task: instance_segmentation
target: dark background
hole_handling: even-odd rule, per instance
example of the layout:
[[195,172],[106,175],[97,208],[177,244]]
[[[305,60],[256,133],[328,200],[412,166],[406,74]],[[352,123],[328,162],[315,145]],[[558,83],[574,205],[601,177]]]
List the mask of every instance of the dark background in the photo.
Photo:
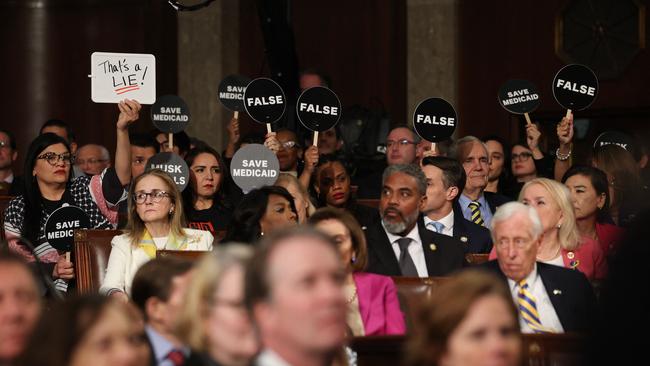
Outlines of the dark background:
[[[21,155],[44,121],[50,118],[59,118],[71,123],[79,144],[98,142],[114,149],[114,125],[118,112],[115,105],[95,104],[90,101],[89,58],[92,51],[152,53],[156,55],[158,95],[177,92],[177,22],[174,10],[163,1],[143,0],[113,0],[109,1],[69,0],[18,1],[0,0],[0,36],[2,79],[2,127],[15,132]],[[395,123],[403,123],[407,113],[406,74],[407,56],[406,41],[407,13],[405,0],[378,1],[267,1],[241,0],[239,20],[239,73],[254,77],[271,75],[272,63],[282,62],[282,55],[286,56],[287,64],[295,68],[313,67],[327,72],[333,81],[332,88],[339,96],[344,106],[358,104],[387,111]],[[525,78],[536,84],[541,92],[542,104],[531,116],[553,135],[555,123],[566,113],[552,98],[551,83],[556,72],[566,63],[555,51],[555,30],[557,17],[571,1],[487,1],[459,1],[458,91],[459,136],[471,133],[475,135],[498,134],[510,141],[518,140],[523,120],[509,114],[498,105],[496,95],[499,86],[508,78]],[[600,132],[612,127],[629,131],[647,129],[650,112],[650,58],[647,48],[638,52],[618,76],[601,81],[598,98],[590,109],[575,113],[576,118],[590,118],[591,126],[582,148]],[[280,46],[270,64],[265,52],[264,38],[260,25],[260,7],[284,3],[291,26],[283,31],[293,31],[295,55],[285,52]],[[146,131],[151,129],[146,107],[136,130]],[[295,86],[296,78],[285,75],[285,82]],[[259,128],[253,124],[243,122],[243,130]],[[551,137],[547,146],[554,145]]]

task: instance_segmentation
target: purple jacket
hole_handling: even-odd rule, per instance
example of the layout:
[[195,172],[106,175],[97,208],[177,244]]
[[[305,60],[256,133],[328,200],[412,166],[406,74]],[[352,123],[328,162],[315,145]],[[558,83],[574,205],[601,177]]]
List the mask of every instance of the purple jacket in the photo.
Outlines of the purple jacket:
[[360,313],[364,326],[365,336],[376,335],[400,335],[405,334],[405,323],[404,316],[400,308],[396,287],[391,277],[376,274],[361,272],[354,272],[353,276],[357,289]]

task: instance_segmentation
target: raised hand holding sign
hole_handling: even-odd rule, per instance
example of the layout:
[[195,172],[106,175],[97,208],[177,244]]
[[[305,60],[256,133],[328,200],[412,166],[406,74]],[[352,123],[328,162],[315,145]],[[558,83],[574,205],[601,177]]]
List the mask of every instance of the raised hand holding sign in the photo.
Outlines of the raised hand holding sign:
[[511,113],[524,115],[528,126],[532,124],[529,113],[533,111],[539,106],[540,102],[539,93],[536,86],[532,83],[530,81],[518,79],[510,79],[500,87],[498,94],[498,101],[502,107]]
[[318,137],[318,133],[325,131],[335,126],[339,121],[341,114],[341,104],[339,99],[334,92],[327,88],[321,86],[317,86],[305,90],[299,97],[296,106],[297,115],[301,123],[308,129],[314,132],[313,142],[313,146],[317,146]]
[[257,78],[249,83],[244,92],[244,107],[252,119],[259,123],[266,124],[268,134],[272,131],[271,124],[279,120],[282,116],[286,108],[286,100],[285,95],[281,87],[273,80],[266,78]]
[[442,98],[428,98],[419,103],[415,110],[413,117],[413,125],[416,132],[422,138],[432,143],[431,148],[432,152],[436,150],[436,142],[445,140],[451,136],[455,130],[458,124],[457,113],[451,104]]

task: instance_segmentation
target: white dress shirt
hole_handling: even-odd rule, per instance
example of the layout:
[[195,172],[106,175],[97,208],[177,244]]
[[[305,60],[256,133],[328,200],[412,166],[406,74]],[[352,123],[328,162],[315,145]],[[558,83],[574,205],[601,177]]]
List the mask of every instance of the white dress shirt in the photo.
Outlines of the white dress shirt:
[[[410,255],[416,268],[419,277],[428,277],[428,273],[421,239],[419,233],[417,223],[412,230],[406,235],[403,237],[411,238],[408,249]],[[391,244],[397,259],[399,260],[401,252],[397,240],[403,238],[402,236],[395,235],[387,231],[382,220],[382,225],[387,235],[388,239]]]
[[428,223],[432,222],[436,222],[440,223],[444,225],[444,227],[441,234],[449,236],[453,236],[454,220],[454,212],[452,209],[448,215],[439,220],[433,220],[424,215],[424,219],[425,227],[430,230],[433,231]]
[[269,349],[264,349],[258,356],[254,364],[254,365],[259,366],[292,366],[278,355],[278,354],[273,351]]
[[[543,327],[558,333],[563,333],[564,331],[559,319],[542,281],[537,271],[536,263],[533,269],[526,279],[526,283],[528,284],[528,291],[535,297],[536,307]],[[516,306],[518,306],[518,299],[519,287],[518,283],[508,278],[508,282],[511,293]],[[535,333],[532,329],[520,315],[519,320],[520,326],[522,333]]]

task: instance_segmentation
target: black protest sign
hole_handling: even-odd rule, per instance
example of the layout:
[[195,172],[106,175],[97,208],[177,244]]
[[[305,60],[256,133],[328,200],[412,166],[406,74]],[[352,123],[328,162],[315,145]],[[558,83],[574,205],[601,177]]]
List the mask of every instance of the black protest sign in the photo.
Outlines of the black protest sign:
[[219,99],[226,108],[230,110],[240,112],[245,110],[244,103],[244,93],[248,84],[251,82],[250,78],[240,75],[229,75],[223,79],[219,85],[218,91],[219,95]]
[[236,152],[233,157],[230,166],[231,175],[235,183],[246,193],[253,189],[268,185],[273,185],[278,178],[279,170],[279,162],[275,154],[265,146],[260,144],[247,144]]
[[556,75],[553,82],[553,94],[557,102],[563,107],[574,111],[586,109],[594,102],[597,96],[599,84],[596,76],[593,71],[584,65],[576,64],[566,65]]
[[316,86],[303,91],[296,104],[296,109],[297,115],[301,123],[308,129],[314,131],[322,132],[334,127],[339,120],[341,115],[341,103],[335,93],[326,87]]
[[74,229],[85,229],[90,228],[90,219],[87,213],[78,207],[65,204],[53,212],[47,219],[45,227],[45,233],[47,241],[53,248],[63,252],[71,252],[72,246],[74,239]]
[[258,78],[249,83],[244,93],[244,104],[246,111],[256,122],[264,124],[275,122],[281,118],[284,113],[286,106],[286,99],[282,88],[273,80],[266,78]]
[[632,153],[634,148],[633,143],[633,139],[628,135],[622,132],[614,131],[607,131],[600,134],[595,141],[593,147],[597,149],[603,146],[610,145],[616,145],[623,148],[628,151]]
[[449,138],[453,133],[458,123],[456,112],[451,104],[441,98],[429,98],[419,103],[415,110],[413,117],[413,122],[414,128],[420,137],[430,142],[438,142]]
[[515,114],[523,114],[532,112],[540,105],[540,98],[538,90],[534,84],[527,80],[515,79],[509,80],[500,87],[498,94],[498,100],[502,107],[508,111]]
[[154,169],[160,169],[170,176],[180,191],[183,191],[189,182],[189,168],[183,159],[177,154],[170,152],[164,152],[155,155],[148,159],[146,170],[147,171]]
[[180,97],[173,95],[165,95],[158,98],[151,108],[151,118],[154,126],[163,132],[170,133],[175,133],[183,131],[188,126],[190,119],[190,114],[188,106]]

